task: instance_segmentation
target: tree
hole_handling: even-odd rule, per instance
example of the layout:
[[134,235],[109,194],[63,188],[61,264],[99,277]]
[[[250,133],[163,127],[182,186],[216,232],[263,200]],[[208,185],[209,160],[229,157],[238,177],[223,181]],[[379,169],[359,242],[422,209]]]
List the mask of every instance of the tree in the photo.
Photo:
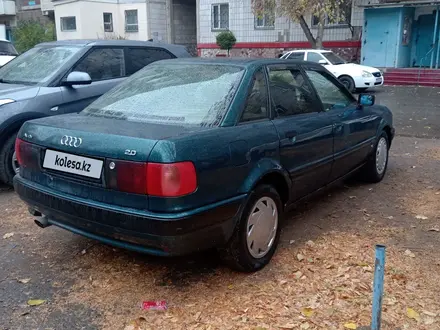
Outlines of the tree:
[[32,48],[36,45],[43,42],[47,42],[56,40],[55,26],[51,23],[46,24],[42,24],[37,21],[24,21],[18,23],[17,27],[14,28],[12,32],[13,36],[14,43],[17,50],[20,53],[24,52]]
[[230,49],[232,49],[236,42],[236,38],[232,31],[224,31],[219,33],[216,37],[216,42],[218,46],[222,49],[227,50],[228,58]]
[[[348,20],[345,16],[345,11],[341,9],[348,5],[351,6],[352,0],[252,0],[253,13],[258,17],[265,15],[265,13],[275,11],[282,15],[287,16],[294,21],[299,23],[307,39],[313,48],[321,49],[323,40],[325,21],[338,22],[342,20]],[[305,18],[304,17],[309,14],[313,15],[318,20],[316,37],[314,36]]]

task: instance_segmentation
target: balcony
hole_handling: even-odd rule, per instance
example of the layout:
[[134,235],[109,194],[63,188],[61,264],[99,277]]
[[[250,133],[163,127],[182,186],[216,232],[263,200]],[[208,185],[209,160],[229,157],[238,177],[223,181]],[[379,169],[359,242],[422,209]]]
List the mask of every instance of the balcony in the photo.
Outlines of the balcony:
[[0,15],[16,15],[16,8],[15,1],[7,0],[0,0]]

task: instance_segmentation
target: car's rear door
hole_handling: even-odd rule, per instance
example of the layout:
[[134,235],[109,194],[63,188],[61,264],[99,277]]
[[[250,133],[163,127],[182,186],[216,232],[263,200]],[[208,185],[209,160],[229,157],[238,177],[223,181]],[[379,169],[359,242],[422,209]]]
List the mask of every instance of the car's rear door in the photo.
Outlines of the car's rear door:
[[73,71],[79,71],[88,73],[93,81],[90,85],[85,85],[69,87],[62,86],[62,92],[63,102],[59,107],[58,113],[67,113],[80,112],[87,106],[100,96],[105,93],[118,84],[128,75],[126,69],[123,47],[94,47],[67,72],[66,76]]
[[165,49],[152,47],[127,47],[125,51],[126,63],[126,70],[129,75],[133,74],[147,65],[153,62],[160,60],[171,59],[177,57]]
[[280,160],[283,167],[289,172],[293,185],[292,198],[297,199],[305,196],[323,186],[328,182],[333,158],[333,122],[329,116],[322,111],[322,107],[313,89],[304,75],[299,65],[273,65],[268,67],[270,97],[275,114],[273,122],[279,134],[280,140]]
[[323,105],[324,111],[331,117],[334,127],[334,164],[332,170],[331,179],[334,180],[348,173],[363,163],[368,155],[372,150],[372,145],[376,134],[377,122],[380,118],[376,115],[367,107],[359,107],[354,97],[327,71],[316,66],[305,65],[305,71],[313,85]]

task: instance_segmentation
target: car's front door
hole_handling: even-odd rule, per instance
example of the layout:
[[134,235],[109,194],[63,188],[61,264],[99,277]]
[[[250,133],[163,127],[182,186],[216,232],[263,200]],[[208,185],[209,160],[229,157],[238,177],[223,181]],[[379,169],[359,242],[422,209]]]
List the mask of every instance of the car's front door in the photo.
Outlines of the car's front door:
[[85,85],[69,87],[61,87],[62,91],[63,103],[59,106],[58,113],[69,113],[80,112],[87,106],[100,96],[108,91],[122,81],[126,77],[126,73],[124,55],[124,49],[120,47],[118,48],[98,47],[100,48],[94,48],[90,51],[77,63],[73,67],[71,71],[79,71],[88,73],[93,81],[90,85]]
[[334,126],[334,164],[332,168],[331,180],[337,179],[348,173],[363,163],[371,151],[376,132],[377,122],[380,118],[374,114],[368,107],[359,107],[357,101],[328,71],[312,66],[305,65],[305,70],[317,93],[323,105],[324,111],[331,116]]
[[280,161],[283,167],[287,169],[290,175],[293,185],[292,197],[296,200],[305,196],[328,183],[333,157],[333,123],[328,114],[324,113],[315,93],[298,65],[277,65],[268,67],[270,97],[275,114],[273,122],[279,134],[280,140]]

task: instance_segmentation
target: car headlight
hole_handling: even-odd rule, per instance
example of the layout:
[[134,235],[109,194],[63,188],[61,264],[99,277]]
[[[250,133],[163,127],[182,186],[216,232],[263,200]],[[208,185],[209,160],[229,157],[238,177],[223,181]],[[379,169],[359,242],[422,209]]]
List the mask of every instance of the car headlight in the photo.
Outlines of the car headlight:
[[15,100],[11,99],[0,99],[0,106],[11,103],[15,102]]
[[368,78],[373,76],[370,72],[366,71],[363,71],[362,73],[362,77]]

